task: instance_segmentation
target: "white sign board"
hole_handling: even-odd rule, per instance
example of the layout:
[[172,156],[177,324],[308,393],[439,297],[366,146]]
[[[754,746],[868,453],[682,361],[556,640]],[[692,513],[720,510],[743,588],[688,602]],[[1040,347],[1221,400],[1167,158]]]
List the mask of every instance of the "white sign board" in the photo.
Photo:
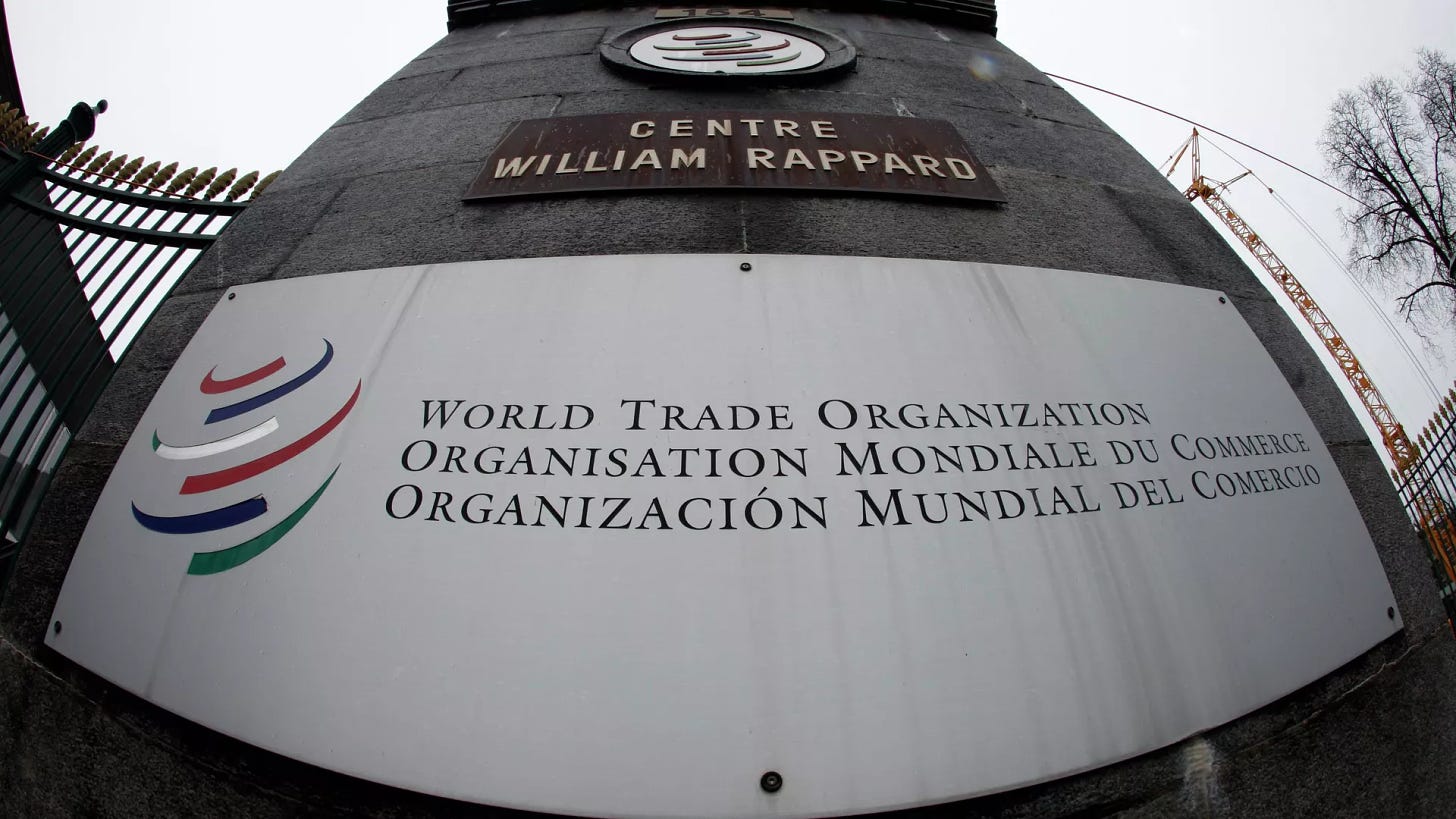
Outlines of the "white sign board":
[[[364,778],[456,798],[559,813],[648,816],[822,816],[944,801],[1040,782],[1142,753],[1238,717],[1330,672],[1399,628],[1390,591],[1360,517],[1312,423],[1238,312],[1212,291],[1072,272],[948,262],[797,256],[660,255],[480,262],[319,276],[238,287],[221,300],[165,380],[106,486],[69,570],[48,644],[89,669],[168,710],[261,747]],[[777,793],[759,787],[770,770],[783,778]]]

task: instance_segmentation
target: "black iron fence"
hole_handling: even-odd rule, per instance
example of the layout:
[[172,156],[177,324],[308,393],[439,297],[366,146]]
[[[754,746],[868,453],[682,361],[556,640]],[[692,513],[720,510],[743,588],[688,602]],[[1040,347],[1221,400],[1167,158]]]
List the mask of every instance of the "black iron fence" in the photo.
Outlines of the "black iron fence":
[[1392,473],[1408,513],[1430,550],[1433,571],[1446,612],[1456,631],[1456,520],[1452,517],[1456,509],[1456,388],[1449,392],[1431,419],[1416,438],[1418,456],[1403,473]]
[[104,103],[96,109],[80,104],[54,132],[39,128],[8,104],[0,103],[0,595],[53,471],[134,338],[199,255],[246,206],[241,197],[260,193],[274,176],[179,168],[83,146]]

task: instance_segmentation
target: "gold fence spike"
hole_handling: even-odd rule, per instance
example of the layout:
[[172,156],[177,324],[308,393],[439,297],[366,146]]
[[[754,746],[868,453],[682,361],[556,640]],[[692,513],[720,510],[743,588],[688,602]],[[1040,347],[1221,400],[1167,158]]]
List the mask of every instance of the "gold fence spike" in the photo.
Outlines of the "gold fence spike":
[[191,183],[198,173],[198,169],[195,166],[179,173],[166,187],[166,192],[170,195],[181,195],[178,193]]
[[90,175],[97,175],[112,159],[112,151],[105,151],[95,158],[86,169],[86,173]]
[[154,161],[140,170],[132,181],[132,186],[147,186],[157,173],[161,166],[159,161]]
[[6,136],[13,140],[24,128],[28,121],[25,115],[16,110],[6,117],[4,124],[4,128]]
[[96,156],[100,149],[97,145],[92,145],[84,149],[73,161],[72,165],[79,168],[83,168],[88,163]]
[[232,168],[220,174],[204,194],[204,198],[210,200],[215,199],[220,193],[228,188],[237,176],[237,168]]
[[12,143],[21,126],[20,125],[21,116],[18,111],[12,109],[5,111],[3,117],[0,117],[0,139],[4,139],[8,143]]
[[114,176],[129,160],[128,155],[124,154],[113,159],[101,169],[100,174],[109,177]]
[[248,173],[239,178],[229,191],[225,197],[226,201],[236,201],[252,187],[257,181],[259,177],[259,173],[255,170]]
[[37,142],[36,133],[38,128],[38,124],[27,120],[17,140],[24,150],[28,150]]
[[268,187],[279,177],[282,171],[275,171],[263,177],[254,187],[249,201],[256,200],[263,192]]
[[212,167],[197,174],[185,190],[182,195],[189,197],[195,197],[197,193],[203,190],[213,179],[217,173],[217,167]]
[[115,173],[117,183],[122,183],[129,182],[132,178],[140,169],[145,161],[145,157],[137,157],[126,164]]
[[39,130],[35,132],[33,145],[44,139],[49,134],[51,130],[49,126],[39,128]]
[[178,163],[174,162],[159,169],[150,184],[156,188],[161,188],[167,184],[177,172],[178,167]]
[[8,125],[4,135],[4,141],[14,150],[23,152],[27,148],[26,139],[29,124],[23,117]]
[[61,153],[57,159],[58,162],[65,164],[71,164],[79,153],[85,149],[85,142],[77,142]]

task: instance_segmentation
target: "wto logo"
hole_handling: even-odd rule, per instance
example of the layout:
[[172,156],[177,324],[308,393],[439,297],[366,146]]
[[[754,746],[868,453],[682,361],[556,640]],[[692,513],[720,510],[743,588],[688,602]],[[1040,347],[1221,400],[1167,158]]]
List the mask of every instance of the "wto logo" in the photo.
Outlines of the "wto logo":
[[[237,465],[219,469],[193,472],[183,480],[179,495],[206,495],[264,474],[306,452],[337,428],[353,409],[362,389],[362,379],[344,403],[328,419],[295,441]],[[336,465],[324,480],[300,505],[259,535],[222,549],[193,553],[187,574],[206,575],[221,573],[251,560],[285,537],[309,512],[328,487],[340,465]],[[261,494],[240,502],[178,517],[147,514],[131,502],[132,515],[143,527],[155,532],[174,535],[194,535],[225,530],[259,519],[270,511],[268,499]],[[151,447],[158,457],[172,461],[207,460],[263,442],[281,428],[277,416],[272,415],[240,433],[194,445],[167,445],[155,431]],[[335,353],[332,344],[325,338],[323,356],[306,371],[273,388],[211,409],[203,422],[205,426],[260,412],[311,382],[329,367]],[[288,367],[282,356],[236,378],[215,379],[216,366],[203,377],[198,389],[204,395],[230,400],[229,396],[263,382]]]
[[[626,46],[627,57],[637,65],[679,72],[725,75],[779,74],[813,69],[830,61],[830,51],[814,39],[817,32],[787,23],[774,28],[731,26],[653,27]],[[826,42],[832,50],[837,44],[831,40]]]

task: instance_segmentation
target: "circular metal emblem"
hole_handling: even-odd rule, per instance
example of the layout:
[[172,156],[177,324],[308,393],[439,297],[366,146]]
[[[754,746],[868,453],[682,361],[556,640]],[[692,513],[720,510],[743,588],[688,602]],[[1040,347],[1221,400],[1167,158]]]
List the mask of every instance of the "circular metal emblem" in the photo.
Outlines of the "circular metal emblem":
[[813,67],[822,63],[828,54],[818,44],[792,34],[771,30],[732,26],[710,26],[681,31],[671,30],[648,35],[634,43],[629,51],[632,58],[648,66],[701,73],[742,74],[775,73]]
[[602,47],[602,58],[610,67],[630,73],[679,76],[688,79],[743,79],[756,78],[786,80],[802,77],[823,78],[851,68],[855,58],[854,48],[839,37],[804,26],[775,20],[729,21],[711,23],[676,21],[648,25],[623,33]]

